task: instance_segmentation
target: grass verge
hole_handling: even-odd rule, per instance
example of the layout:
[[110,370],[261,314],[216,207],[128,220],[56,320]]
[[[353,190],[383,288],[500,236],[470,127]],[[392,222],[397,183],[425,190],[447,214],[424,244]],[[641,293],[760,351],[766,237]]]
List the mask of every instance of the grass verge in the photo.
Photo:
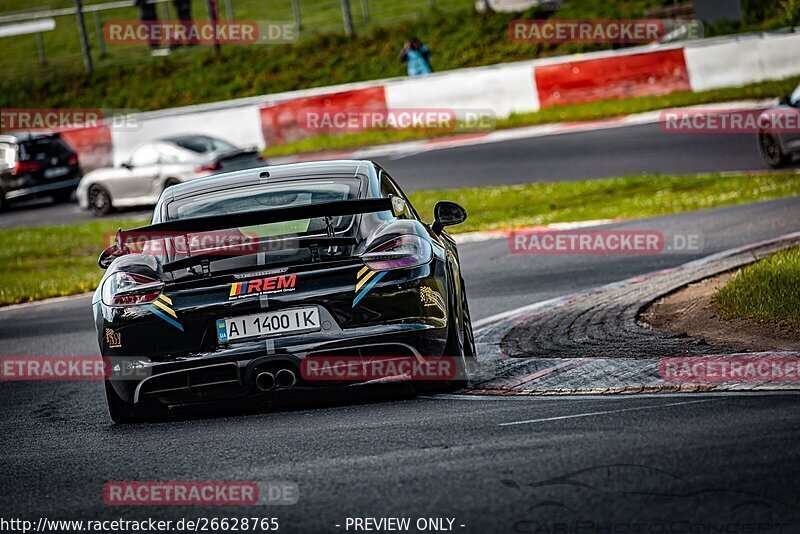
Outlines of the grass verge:
[[[468,221],[452,230],[458,232],[545,224],[555,222],[615,218],[638,218],[796,195],[800,195],[800,174],[784,172],[753,175],[728,175],[714,174],[675,176],[642,175],[588,181],[526,184],[522,185],[419,191],[410,195],[413,204],[426,220],[431,220],[434,206],[438,200],[447,199],[461,203],[469,213]],[[0,230],[0,305],[5,305],[79,293],[93,290],[103,273],[96,265],[97,256],[105,245],[104,236],[119,227],[130,228],[143,221],[129,219],[111,219],[61,226]]]
[[[668,95],[608,100],[582,104],[559,106],[528,114],[515,114],[505,119],[497,120],[494,128],[498,130],[558,122],[599,120],[662,109],[739,100],[776,98],[788,95],[800,84],[800,77],[792,77],[783,80],[755,83],[739,87],[705,91],[696,93],[688,92],[673,93]],[[452,132],[423,129],[402,129],[398,130],[380,130],[334,135],[319,135],[291,143],[269,147],[264,150],[264,155],[268,157],[286,156],[299,153],[354,149],[369,146],[453,135]]]
[[414,192],[409,195],[412,203],[424,219],[431,220],[435,202],[445,199],[461,203],[468,211],[468,220],[452,231],[459,232],[498,229],[547,224],[557,222],[602,219],[647,217],[797,195],[800,194],[800,174],[781,172],[758,174],[703,174],[672,176],[666,175],[637,175],[618,178],[571,182],[540,183]]
[[46,298],[77,294],[94,290],[102,274],[97,262],[98,255],[107,245],[104,240],[106,233],[115,231],[119,227],[128,228],[143,221],[130,219],[97,220],[95,221],[70,225],[4,230],[0,232],[0,272],[4,273],[0,281],[0,305],[5,305],[38,300]]
[[775,253],[760,261],[745,267],[725,286],[717,292],[714,298],[717,311],[723,319],[737,318],[746,318],[768,323],[789,324],[795,327],[800,327],[800,246]]

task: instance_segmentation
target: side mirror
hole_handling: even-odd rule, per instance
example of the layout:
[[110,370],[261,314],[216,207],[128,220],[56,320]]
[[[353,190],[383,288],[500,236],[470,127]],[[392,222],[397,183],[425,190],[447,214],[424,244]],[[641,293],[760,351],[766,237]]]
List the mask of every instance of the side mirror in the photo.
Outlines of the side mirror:
[[131,251],[127,245],[122,242],[122,231],[120,227],[117,233],[115,242],[104,250],[98,258],[98,265],[103,269],[107,269],[116,258],[129,254]]
[[125,168],[129,170],[132,170],[134,167],[130,161],[126,161],[121,164],[121,167]]
[[458,204],[450,201],[441,201],[436,204],[434,211],[434,221],[432,228],[435,233],[440,234],[442,230],[445,226],[457,225],[463,222],[467,219],[467,214],[465,209]]
[[779,105],[786,106],[791,106],[791,98],[790,96],[786,96],[779,99]]

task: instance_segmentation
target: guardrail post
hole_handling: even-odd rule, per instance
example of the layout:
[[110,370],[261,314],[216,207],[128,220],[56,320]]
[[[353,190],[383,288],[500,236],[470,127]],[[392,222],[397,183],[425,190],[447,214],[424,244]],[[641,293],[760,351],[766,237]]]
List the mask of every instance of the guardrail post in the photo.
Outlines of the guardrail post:
[[46,64],[46,60],[44,44],[42,33],[38,32],[36,35],[39,60],[42,65]]
[[230,23],[234,21],[234,14],[232,0],[225,0],[225,4],[227,19]]
[[103,31],[100,18],[99,11],[95,10],[93,13],[94,22],[97,34],[99,54],[100,57],[105,57],[106,53],[104,40]]
[[371,17],[370,9],[369,4],[369,0],[361,0],[362,12],[362,16],[364,20],[369,20]]
[[215,53],[218,54],[220,53],[220,44],[217,38],[216,32],[218,25],[218,15],[217,0],[206,0],[206,3],[210,21],[215,31],[215,40],[214,45]]
[[75,0],[76,12],[76,16],[81,43],[83,59],[87,74],[91,76],[93,72],[93,65],[91,57],[83,13],[81,0]]
[[348,36],[352,36],[354,33],[352,17],[350,4],[349,0],[341,0],[343,21],[345,34]]
[[291,0],[292,9],[296,28],[300,30],[302,26],[302,22],[301,15],[299,0]]
[[436,0],[429,0],[429,4],[432,10],[436,8]]

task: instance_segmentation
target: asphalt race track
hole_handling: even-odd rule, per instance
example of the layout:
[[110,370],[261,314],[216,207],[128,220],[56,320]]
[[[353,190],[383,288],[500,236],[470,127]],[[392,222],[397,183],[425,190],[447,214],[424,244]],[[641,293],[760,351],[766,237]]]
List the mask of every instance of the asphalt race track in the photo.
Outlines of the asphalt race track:
[[[800,492],[800,426],[797,421],[800,397],[787,394],[719,394],[508,398],[449,395],[413,398],[404,387],[385,387],[373,402],[356,391],[334,403],[324,399],[299,408],[242,414],[225,412],[208,418],[186,413],[167,423],[115,427],[107,417],[101,384],[94,382],[2,382],[2,469],[7,482],[0,490],[3,517],[78,519],[235,517],[278,517],[283,532],[346,532],[347,517],[450,518],[455,532],[799,532],[798,499]],[[474,320],[526,304],[675,265],[729,248],[800,230],[800,199],[793,198],[616,224],[620,226],[703,235],[704,250],[686,254],[619,256],[518,256],[510,254],[505,239],[460,245]],[[300,501],[297,505],[249,508],[109,507],[102,500],[103,483],[114,480],[221,480],[294,481],[300,486]],[[0,355],[97,355],[88,297],[66,300],[0,310]]]
[[[767,169],[758,154],[755,138],[751,135],[670,134],[662,132],[658,124],[644,125],[604,129],[437,150],[375,159],[396,178],[405,191],[434,188],[452,188],[485,185],[603,178],[638,173],[679,173],[762,170]],[[7,213],[0,214],[0,228],[66,223],[94,219],[93,215],[79,209],[76,203],[53,205],[48,199],[18,206]],[[147,216],[145,211],[134,211],[123,214],[127,216]]]

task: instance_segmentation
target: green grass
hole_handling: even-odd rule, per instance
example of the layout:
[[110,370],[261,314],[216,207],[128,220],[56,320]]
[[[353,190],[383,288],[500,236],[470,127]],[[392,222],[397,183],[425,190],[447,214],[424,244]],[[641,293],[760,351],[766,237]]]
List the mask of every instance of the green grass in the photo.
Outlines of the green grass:
[[[506,119],[496,120],[495,129],[504,129],[556,122],[597,120],[668,108],[747,99],[777,98],[790,94],[800,82],[800,76],[782,80],[756,83],[740,87],[706,91],[696,93],[682,92],[661,96],[642,97],[622,100],[616,99],[582,104],[559,106],[527,114],[515,114]],[[343,150],[383,144],[447,136],[453,134],[442,131],[414,129],[369,131],[334,135],[327,134],[310,137],[300,141],[268,147],[264,150],[264,156],[271,157],[329,150]]]
[[647,217],[797,195],[800,194],[800,174],[782,172],[776,173],[723,175],[708,174],[672,176],[656,175],[639,175],[617,178],[570,182],[541,183],[442,190],[432,190],[410,193],[410,200],[423,218],[431,219],[435,202],[444,199],[454,201],[464,206],[468,213],[468,220],[451,231],[458,232],[510,228],[559,222],[604,219]]
[[127,219],[101,220],[71,225],[6,230],[0,231],[0,272],[4,273],[0,281],[0,304],[11,304],[80,293],[94,290],[102,274],[97,262],[98,254],[109,244],[104,241],[105,233],[113,232],[119,227],[130,227],[142,221]]
[[[420,191],[410,194],[412,203],[428,222],[432,219],[433,207],[438,200],[452,200],[464,205],[470,215],[465,223],[451,229],[452,233],[594,219],[645,217],[796,195],[800,194],[800,174],[783,172],[745,175],[632,176],[612,179],[441,190]],[[141,220],[107,219],[72,225],[4,230],[0,231],[0,305],[24,302],[94,290],[102,274],[96,263],[99,253],[106,245],[104,238],[119,227],[130,228],[141,224]]]
[[800,328],[800,248],[791,248],[776,253],[758,262],[742,268],[729,283],[718,291],[714,298],[717,311],[723,319],[738,318],[747,318],[762,322],[785,324]]

